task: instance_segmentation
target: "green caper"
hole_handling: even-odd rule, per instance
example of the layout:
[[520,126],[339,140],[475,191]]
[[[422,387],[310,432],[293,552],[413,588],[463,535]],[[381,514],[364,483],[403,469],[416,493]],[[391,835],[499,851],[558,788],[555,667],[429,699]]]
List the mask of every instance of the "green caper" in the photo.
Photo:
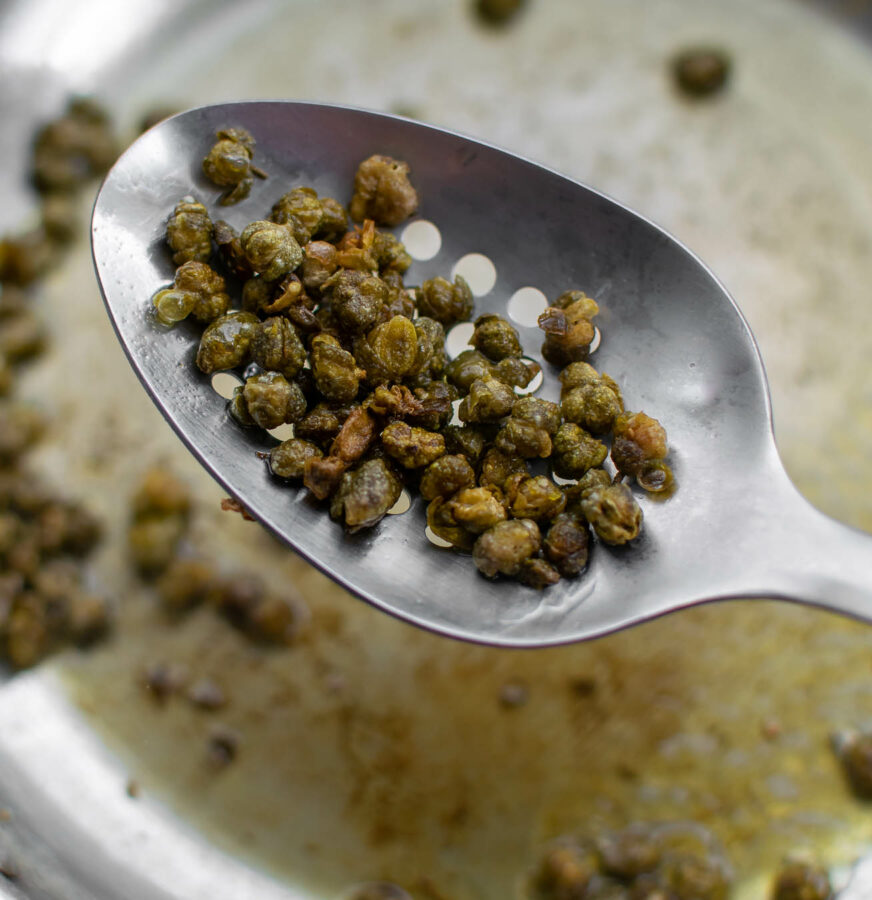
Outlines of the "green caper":
[[467,282],[459,274],[452,283],[441,277],[437,277],[424,281],[417,292],[417,305],[421,314],[434,319],[445,325],[450,325],[467,319],[471,316],[473,308],[473,294]]
[[580,510],[596,533],[605,543],[616,545],[625,544],[638,536],[642,521],[642,512],[629,488],[622,483],[616,483],[593,491],[580,501]]
[[250,192],[254,176],[265,178],[265,173],[252,164],[255,147],[255,140],[248,131],[239,128],[220,129],[216,134],[217,140],[203,161],[203,171],[206,177],[216,185],[228,188],[220,200],[221,205],[230,205],[246,198]]
[[357,367],[356,362],[352,354],[343,349],[336,339],[326,334],[318,334],[312,340],[310,346],[311,367],[316,387],[325,398],[336,401],[346,402],[354,399],[359,391],[361,380],[365,373]]
[[393,422],[386,426],[381,433],[381,444],[385,451],[405,468],[420,468],[429,465],[445,453],[445,443],[442,435],[422,428],[411,426],[404,422]]
[[166,234],[167,243],[173,252],[173,262],[178,266],[190,261],[208,262],[212,252],[212,242],[213,226],[206,207],[189,196],[178,203],[167,225]]
[[409,166],[404,162],[382,155],[374,155],[363,161],[358,167],[354,181],[354,191],[349,208],[351,218],[356,221],[371,219],[377,224],[389,226],[398,225],[414,213],[418,205],[417,193],[409,180]]
[[285,194],[273,205],[270,217],[272,221],[289,227],[294,237],[300,245],[307,243],[318,230],[323,214],[322,207],[315,190],[311,188],[300,186],[293,189]]
[[251,343],[251,359],[264,369],[279,372],[287,378],[294,378],[302,369],[306,360],[306,351],[292,324],[285,317],[271,317],[257,324],[254,328]]
[[508,495],[512,515],[516,518],[538,521],[550,520],[563,511],[566,504],[566,497],[563,491],[546,476],[539,475],[525,478],[514,485]]
[[501,317],[493,314],[486,314],[476,318],[474,331],[469,343],[492,361],[496,362],[509,357],[519,357],[522,352],[518,332],[508,321]]
[[294,437],[285,441],[275,447],[270,451],[269,460],[270,471],[278,477],[292,479],[301,479],[305,471],[305,464],[308,459],[315,457],[322,457],[323,453],[318,446],[309,441]]
[[554,438],[554,451],[551,461],[554,472],[562,478],[580,478],[589,469],[601,466],[608,453],[608,447],[575,423],[563,423]]
[[289,227],[265,220],[251,222],[242,232],[239,239],[243,254],[253,270],[267,281],[276,281],[297,268],[303,260],[303,251]]
[[400,480],[383,458],[375,458],[363,462],[359,467],[344,474],[340,487],[331,503],[330,514],[335,518],[343,518],[346,526],[351,531],[371,527],[383,518],[399,498],[402,488]]
[[424,472],[419,487],[421,495],[425,500],[430,501],[437,497],[449,498],[464,488],[471,487],[475,485],[475,473],[471,465],[464,456],[457,454],[442,455],[429,465]]
[[299,420],[306,411],[306,401],[299,386],[294,382],[289,382],[280,372],[266,372],[249,377],[241,389],[241,396],[248,414],[254,423],[265,429],[275,428],[284,423],[291,423]]
[[517,575],[525,561],[538,552],[541,544],[541,536],[537,524],[529,519],[512,519],[499,522],[481,534],[476,541],[473,550],[473,561],[480,572],[487,577],[494,577],[498,574],[513,576]]
[[211,374],[217,371],[234,368],[248,362],[250,357],[250,347],[255,328],[259,321],[255,315],[247,312],[231,312],[217,319],[208,325],[201,338],[196,359],[197,367],[206,374]]
[[461,421],[468,423],[490,423],[499,421],[510,413],[514,404],[516,397],[511,388],[504,383],[496,379],[489,377],[472,382],[469,393],[462,401],[458,409],[458,414]]

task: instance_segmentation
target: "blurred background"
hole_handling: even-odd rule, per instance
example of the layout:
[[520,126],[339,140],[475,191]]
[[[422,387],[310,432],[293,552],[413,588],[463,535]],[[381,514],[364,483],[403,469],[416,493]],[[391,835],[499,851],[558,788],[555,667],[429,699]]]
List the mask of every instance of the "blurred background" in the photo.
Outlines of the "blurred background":
[[[672,232],[716,272],[751,323],[769,374],[778,444],[788,472],[811,502],[844,522],[872,532],[872,166],[872,4],[858,0],[829,4],[782,0],[442,0],[215,2],[8,0],[0,6],[0,231],[0,338],[10,373],[0,411],[0,521],[24,535],[32,521],[74,521],[90,535],[21,564],[23,539],[0,546],[0,636],[6,661],[0,701],[0,896],[48,898],[175,898],[412,897],[452,900],[537,896],[559,900],[630,896],[617,882],[562,896],[536,878],[537,867],[555,839],[597,840],[633,825],[672,830],[724,870],[729,885],[670,898],[766,897],[785,857],[798,852],[823,867],[845,900],[872,893],[862,861],[872,839],[868,812],[832,744],[872,725],[872,630],[822,612],[762,601],[699,608],[585,645],[522,653],[456,644],[395,622],[348,597],[242,517],[221,510],[222,493],[178,444],[129,369],[106,317],[91,265],[86,228],[100,173],[96,163],[59,190],[34,183],[34,161],[46,124],[70,115],[71,97],[93,97],[88,124],[120,150],[149,122],[191,106],[236,99],[305,98],[388,111],[460,131],[542,162],[623,202]],[[144,571],[130,542],[153,465],[172,473],[179,551],[284,599],[293,625],[276,645],[203,607],[173,616],[153,571]],[[680,55],[705,51],[693,82],[677,77]],[[62,565],[73,600],[50,594]]]

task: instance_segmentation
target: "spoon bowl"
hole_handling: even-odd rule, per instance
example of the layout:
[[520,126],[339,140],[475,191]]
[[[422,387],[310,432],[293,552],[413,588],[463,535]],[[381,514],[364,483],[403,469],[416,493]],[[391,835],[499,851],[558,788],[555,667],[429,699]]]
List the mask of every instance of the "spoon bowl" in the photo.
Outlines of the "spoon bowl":
[[[111,169],[97,198],[92,219],[92,249],[100,286],[118,337],[146,390],[188,448],[233,497],[284,542],[357,596],[407,621],[456,638],[520,648],[588,639],[697,603],[718,599],[768,597],[809,602],[862,618],[872,618],[872,538],[829,519],[805,502],[788,480],[776,452],[765,372],[749,326],[721,284],[690,251],[658,227],[613,200],[542,166],[477,141],[405,118],[334,106],[297,102],[244,102],[198,108],[168,119],[139,138]],[[520,288],[535,287],[551,300],[567,289],[583,289],[599,303],[602,341],[590,361],[620,383],[627,408],[655,415],[667,429],[678,489],[665,500],[637,491],[645,518],[641,537],[628,546],[610,547],[596,541],[587,571],[540,592],[508,580],[488,581],[461,553],[434,547],[425,535],[424,502],[416,496],[405,514],[388,516],[374,529],[348,536],[302,488],[279,484],[256,454],[277,442],[262,430],[243,430],[227,415],[226,402],[193,363],[199,335],[184,326],[168,331],[151,316],[151,296],[172,281],[174,269],[163,239],[168,215],[183,196],[193,195],[236,228],[267,215],[277,197],[299,183],[346,202],[359,161],[376,152],[408,161],[421,212],[442,237],[437,255],[412,263],[406,284],[449,273],[467,253],[481,254],[491,262],[497,278],[476,297],[475,313],[506,313],[508,301]],[[202,175],[201,162],[219,128],[247,128],[257,140],[256,163],[270,175],[236,206],[217,206],[221,192]],[[526,355],[540,361],[541,331],[515,320]],[[557,372],[545,363],[545,380],[536,395],[557,400]]]

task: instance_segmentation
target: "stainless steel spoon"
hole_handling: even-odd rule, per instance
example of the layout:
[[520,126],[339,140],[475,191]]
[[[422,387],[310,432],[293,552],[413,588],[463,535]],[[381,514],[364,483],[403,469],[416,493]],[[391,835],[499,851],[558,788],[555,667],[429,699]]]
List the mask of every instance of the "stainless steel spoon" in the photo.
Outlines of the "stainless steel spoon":
[[[539,646],[592,638],[696,603],[727,598],[784,598],[872,620],[872,538],[819,514],[791,485],[776,453],[766,377],[752,334],[736,305],[708,269],[680,243],[643,218],[595,191],[531,162],[459,135],[389,115],[301,102],[247,102],[199,108],[169,119],[138,139],[111,169],[95,203],[91,245],[103,296],[120,341],[147,391],[189,449],[224,487],[283,541],[350,591],[397,617],[453,637],[507,646]],[[456,260],[473,250],[492,259],[497,275],[493,289],[476,300],[476,312],[506,312],[507,299],[520,287],[535,286],[550,298],[569,288],[583,288],[600,302],[603,339],[591,362],[621,383],[628,408],[645,410],[665,423],[679,488],[665,501],[639,496],[646,517],[642,536],[629,547],[595,546],[586,573],[539,592],[510,581],[489,581],[479,576],[469,558],[428,542],[420,497],[405,514],[386,517],[374,530],[349,536],[301,489],[277,484],[256,452],[276,443],[267,433],[240,429],[227,415],[225,402],[193,364],[198,334],[184,325],[168,332],[151,317],[151,296],[174,277],[164,238],[166,219],[179,199],[191,193],[235,226],[264,217],[277,197],[298,183],[347,201],[357,163],[374,152],[407,160],[421,199],[420,214],[436,224],[443,238],[438,255],[409,269],[407,284],[450,272]],[[220,191],[204,179],[200,166],[218,128],[243,126],[257,138],[256,162],[270,175],[238,206],[215,207]],[[538,359],[541,333],[534,327],[519,327],[526,352]],[[539,395],[556,399],[556,376],[548,372]]]

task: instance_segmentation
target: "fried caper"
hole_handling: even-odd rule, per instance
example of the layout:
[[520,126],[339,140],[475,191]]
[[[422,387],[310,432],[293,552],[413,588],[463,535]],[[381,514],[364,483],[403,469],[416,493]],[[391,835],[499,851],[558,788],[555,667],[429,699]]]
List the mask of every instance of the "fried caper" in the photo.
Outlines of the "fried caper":
[[418,308],[421,314],[434,319],[444,325],[450,325],[467,319],[471,316],[473,308],[473,294],[467,282],[458,274],[453,284],[444,278],[438,277],[424,281],[416,293]]
[[247,225],[240,235],[240,245],[245,258],[254,272],[267,281],[276,281],[296,269],[303,260],[303,252],[290,227],[266,220],[258,220]]
[[[664,489],[671,481],[671,471],[662,461],[668,452],[666,432],[659,421],[643,413],[622,413],[615,419],[611,458],[621,475],[637,476],[641,471],[645,484],[651,484],[654,489]],[[661,464],[663,468],[650,466],[655,462]]]
[[500,498],[492,490],[482,487],[470,487],[462,489],[450,497],[446,504],[446,510],[457,524],[473,534],[479,534],[508,518],[506,509]]
[[367,340],[380,370],[392,381],[399,381],[414,369],[418,358],[418,333],[413,322],[408,318],[398,315],[388,321],[375,327],[367,336]]
[[218,186],[228,188],[219,201],[223,205],[230,205],[246,198],[250,192],[254,176],[265,178],[265,173],[252,164],[255,147],[255,141],[251,134],[244,129],[238,128],[220,129],[216,134],[217,140],[203,161],[203,172],[208,179]]
[[396,502],[400,495],[402,488],[400,480],[383,458],[374,458],[364,462],[357,468],[345,474],[331,504],[330,513],[333,518],[343,518],[346,526],[352,532],[362,528],[371,527],[381,520]]
[[617,418],[622,413],[622,404],[620,398],[606,382],[599,378],[595,381],[591,381],[574,386],[564,392],[560,405],[565,421],[577,424],[593,434],[605,434],[612,430]]
[[445,443],[442,435],[400,421],[391,423],[384,428],[381,434],[381,444],[385,451],[405,468],[420,468],[429,465],[445,453]]
[[206,374],[237,367],[248,362],[250,357],[250,348],[255,328],[260,323],[256,316],[248,312],[231,312],[217,319],[208,325],[201,337],[196,359],[196,363],[199,369]]
[[300,372],[306,361],[306,351],[292,324],[284,317],[270,317],[254,326],[250,349],[252,360],[264,369],[279,372],[287,378],[292,378]]
[[225,280],[206,263],[197,261],[189,261],[181,265],[177,270],[172,288],[161,291],[156,294],[153,301],[158,319],[164,324],[171,325],[191,314],[197,321],[208,323],[227,313],[230,303],[230,298],[226,291]]
[[509,414],[514,404],[516,397],[512,389],[503,382],[491,377],[475,380],[470,386],[469,393],[462,401],[458,409],[459,418],[466,423],[490,423],[497,422]]
[[487,577],[494,577],[498,574],[513,576],[517,575],[524,561],[528,559],[538,552],[541,544],[541,536],[537,524],[530,519],[510,519],[496,524],[480,535],[476,541],[473,550],[473,561],[480,572]]
[[351,353],[343,349],[335,338],[326,334],[319,334],[312,338],[310,346],[311,369],[317,389],[327,399],[342,402],[353,400],[359,391],[361,379],[366,373],[357,367],[355,360]]
[[275,428],[284,423],[292,423],[297,421],[306,413],[306,401],[301,389],[295,382],[289,382],[280,372],[266,372],[248,377],[243,387],[237,389],[247,414],[254,423],[265,429]]
[[272,221],[289,227],[297,242],[302,245],[308,242],[318,230],[323,214],[322,207],[315,190],[308,187],[299,186],[286,193],[273,205],[270,216]]
[[544,474],[522,479],[508,492],[511,513],[516,518],[544,521],[551,519],[563,511],[566,504],[566,497],[563,491]]
[[497,362],[505,358],[521,356],[522,351],[519,336],[517,331],[510,323],[500,316],[492,314],[486,314],[476,318],[474,331],[469,343],[492,361]]
[[306,460],[315,457],[322,457],[323,453],[319,447],[313,443],[300,438],[294,437],[279,444],[270,451],[269,458],[270,471],[277,476],[290,479],[300,479],[304,476]]
[[457,454],[448,454],[440,457],[430,464],[424,472],[420,482],[419,488],[421,495],[425,500],[430,501],[437,497],[449,498],[462,489],[474,486],[475,482],[475,472],[465,456]]
[[555,567],[563,577],[575,577],[586,567],[589,557],[590,533],[586,524],[570,513],[562,512],[554,516],[543,542],[544,555]]
[[642,521],[642,512],[628,487],[620,482],[592,491],[580,501],[579,508],[600,539],[609,544],[620,545],[632,540],[638,536]]
[[545,359],[555,365],[564,366],[576,361],[584,360],[595,335],[595,328],[591,320],[599,311],[597,303],[580,291],[567,293],[558,298],[558,302],[569,300],[565,305],[556,305],[549,307],[539,316],[538,325],[546,336],[542,346],[542,352]]
[[563,478],[580,478],[589,469],[601,466],[608,453],[608,447],[575,423],[564,423],[559,428],[554,438],[551,462],[554,473]]
[[358,222],[370,218],[380,225],[397,226],[417,210],[418,202],[417,194],[409,179],[409,166],[404,162],[382,155],[373,155],[359,164],[354,181],[354,191],[349,208],[351,218]]
[[323,289],[329,292],[332,312],[342,327],[353,334],[359,334],[367,331],[377,322],[380,311],[388,297],[387,287],[379,277],[368,272],[348,269],[341,269],[324,284]]
[[201,203],[190,197],[186,197],[178,203],[167,225],[166,234],[166,241],[173,253],[173,263],[178,266],[191,261],[208,262],[212,252],[212,242],[213,226],[206,207]]

